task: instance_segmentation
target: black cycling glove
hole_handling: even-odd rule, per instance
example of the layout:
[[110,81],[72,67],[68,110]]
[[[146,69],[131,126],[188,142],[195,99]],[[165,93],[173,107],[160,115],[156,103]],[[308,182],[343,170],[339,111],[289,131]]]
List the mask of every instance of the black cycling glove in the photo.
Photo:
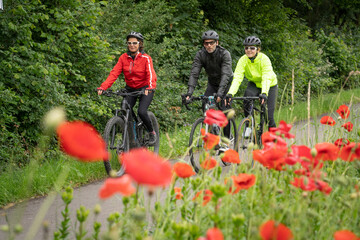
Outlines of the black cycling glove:
[[266,94],[264,93],[260,94],[259,97],[261,99],[265,99],[263,100],[267,101],[267,97],[268,98]]

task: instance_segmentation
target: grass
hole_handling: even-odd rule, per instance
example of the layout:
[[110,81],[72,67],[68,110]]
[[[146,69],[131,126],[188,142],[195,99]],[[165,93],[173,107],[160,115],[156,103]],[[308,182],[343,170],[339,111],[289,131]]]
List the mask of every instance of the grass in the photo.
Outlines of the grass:
[[[43,157],[33,158],[32,163],[19,169],[9,164],[9,168],[0,174],[0,206],[4,206],[10,203],[37,196],[45,195],[54,189],[54,183],[63,168],[69,168],[68,176],[64,185],[75,187],[96,180],[105,178],[106,174],[102,162],[87,164],[83,164],[63,155],[59,151],[55,151],[51,156]],[[354,104],[360,102],[359,98],[353,96],[360,96],[360,89],[345,91],[341,90],[336,94],[323,95],[319,98],[311,99],[310,116],[315,117],[326,113],[335,111],[339,105],[351,103]],[[166,158],[176,158],[184,154],[187,148],[191,127],[189,123],[182,127],[178,127],[170,132],[162,132],[160,142],[160,155]],[[290,122],[308,119],[308,114],[306,102],[299,102],[292,106],[285,106],[281,104],[275,112],[276,123],[281,119]],[[44,159],[38,164],[37,159]]]

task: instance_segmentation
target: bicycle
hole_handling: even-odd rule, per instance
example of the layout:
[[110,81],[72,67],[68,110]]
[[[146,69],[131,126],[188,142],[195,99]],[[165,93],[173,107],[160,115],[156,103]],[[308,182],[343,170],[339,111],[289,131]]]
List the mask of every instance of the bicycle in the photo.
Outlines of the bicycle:
[[[224,133],[219,126],[215,125],[216,124],[210,125],[204,123],[206,111],[210,109],[214,109],[216,106],[215,99],[217,98],[213,96],[206,96],[202,95],[197,97],[192,97],[188,100],[186,100],[186,95],[182,95],[182,102],[186,107],[189,111],[189,107],[187,105],[195,101],[202,101],[203,105],[202,112],[203,110],[203,117],[198,118],[193,124],[191,130],[189,140],[189,153],[190,161],[196,173],[200,172],[201,166],[200,161],[201,157],[199,153],[204,149],[204,145],[203,141],[201,137],[201,130],[203,127],[206,133],[211,133],[216,135],[220,135],[220,143],[215,147],[216,155],[218,155],[226,149],[228,148],[235,149],[235,145],[237,140],[236,122],[232,119],[229,120],[230,128],[230,134],[229,138],[230,142],[229,144],[224,143],[221,141],[221,137],[224,137]],[[222,161],[222,162],[227,167],[230,163]]]
[[[236,148],[238,152],[241,159],[246,159],[246,152],[248,148],[249,143],[257,144],[260,149],[262,146],[262,142],[261,137],[264,131],[264,124],[268,124],[267,109],[266,103],[260,105],[260,109],[254,105],[254,101],[259,100],[259,97],[231,97],[231,104],[235,100],[249,101],[250,107],[250,111],[249,115],[244,117],[240,122],[237,132],[238,136],[238,142],[236,142]],[[259,114],[259,119],[257,124],[256,115]],[[252,163],[253,166],[253,160]]]
[[110,176],[111,171],[115,169],[116,177],[120,177],[125,173],[125,169],[123,165],[119,163],[118,157],[120,153],[126,152],[133,148],[145,147],[156,153],[159,153],[159,127],[158,122],[155,116],[152,112],[148,111],[148,114],[151,120],[153,128],[156,133],[157,138],[155,143],[152,145],[149,144],[149,134],[144,124],[138,115],[137,115],[132,111],[128,102],[125,96],[138,96],[144,94],[144,90],[132,92],[127,92],[125,88],[117,91],[107,90],[101,94],[108,97],[123,98],[120,109],[115,109],[115,113],[113,117],[109,119],[105,127],[103,137],[107,145],[107,148],[110,154],[110,160],[104,160],[104,164],[106,172]]

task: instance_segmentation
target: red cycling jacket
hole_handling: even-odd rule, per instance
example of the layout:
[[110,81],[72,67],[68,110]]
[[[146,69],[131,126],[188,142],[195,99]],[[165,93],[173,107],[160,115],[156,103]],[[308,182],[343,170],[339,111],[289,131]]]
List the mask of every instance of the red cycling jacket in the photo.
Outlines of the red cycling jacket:
[[153,62],[150,56],[143,52],[139,52],[133,60],[129,53],[125,53],[121,55],[117,63],[111,71],[109,75],[105,81],[101,85],[99,89],[105,90],[112,86],[112,85],[116,80],[123,71],[125,78],[126,85],[132,88],[136,89],[148,86],[146,89],[155,89],[156,85],[157,77],[153,67]]

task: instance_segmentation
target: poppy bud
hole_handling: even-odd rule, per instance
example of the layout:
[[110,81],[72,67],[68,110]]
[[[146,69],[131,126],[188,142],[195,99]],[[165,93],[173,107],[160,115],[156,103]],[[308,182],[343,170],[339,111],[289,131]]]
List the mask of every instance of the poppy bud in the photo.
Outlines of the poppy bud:
[[109,174],[110,176],[110,177],[114,178],[118,175],[117,174],[115,170],[111,170]]
[[44,127],[48,130],[50,129],[54,129],[61,124],[61,123],[66,121],[66,115],[65,110],[61,107],[56,107],[51,110],[44,116],[43,123]]
[[100,204],[96,204],[94,208],[94,214],[97,215],[101,212],[101,205]]
[[240,226],[244,223],[245,219],[245,215],[242,213],[240,214],[232,215],[232,220],[235,226]]
[[0,230],[4,232],[8,232],[9,230],[9,226],[7,225],[1,225],[0,228]]
[[44,221],[42,225],[43,225],[43,227],[44,231],[48,231],[49,229],[49,222],[48,221]]
[[252,142],[251,141],[248,145],[248,150],[250,150],[251,151],[254,147],[254,143]]
[[226,115],[228,119],[230,119],[234,118],[235,114],[235,111],[232,109],[230,109],[227,113]]
[[312,147],[311,152],[312,157],[315,157],[317,155],[317,151],[314,147],[313,149]]
[[358,193],[351,193],[350,197],[353,199],[354,199],[360,196],[359,195]]
[[16,224],[14,228],[14,232],[17,234],[21,233],[23,230],[23,228],[21,224]]
[[132,215],[131,213],[133,219],[137,222],[139,222],[144,221],[146,216],[146,212],[144,208],[137,207],[132,211]]

